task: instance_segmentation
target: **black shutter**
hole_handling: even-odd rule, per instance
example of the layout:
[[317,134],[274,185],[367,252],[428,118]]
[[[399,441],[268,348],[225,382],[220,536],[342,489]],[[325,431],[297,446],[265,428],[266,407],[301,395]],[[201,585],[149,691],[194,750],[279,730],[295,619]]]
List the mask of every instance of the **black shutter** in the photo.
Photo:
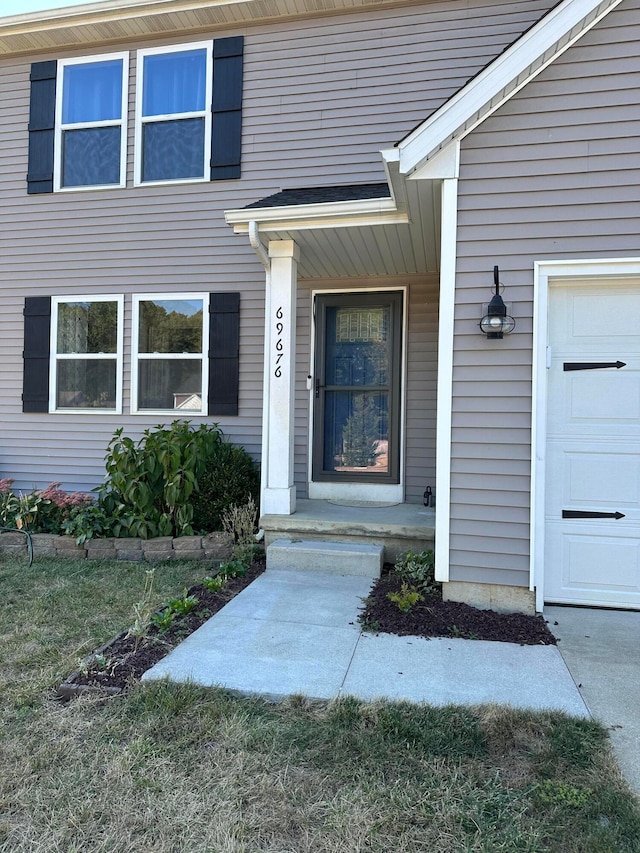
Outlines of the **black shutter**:
[[239,316],[240,294],[236,292],[210,294],[209,372],[208,415],[238,415],[239,359]]
[[23,387],[23,412],[49,412],[49,369],[50,347],[51,296],[25,298],[24,316]]
[[211,180],[221,180],[239,178],[241,174],[242,92],[243,84],[243,36],[214,40],[213,51],[212,142],[211,171]]
[[30,79],[31,83],[30,96],[29,143],[27,186],[28,194],[53,193],[55,104],[57,64],[55,60],[32,63]]

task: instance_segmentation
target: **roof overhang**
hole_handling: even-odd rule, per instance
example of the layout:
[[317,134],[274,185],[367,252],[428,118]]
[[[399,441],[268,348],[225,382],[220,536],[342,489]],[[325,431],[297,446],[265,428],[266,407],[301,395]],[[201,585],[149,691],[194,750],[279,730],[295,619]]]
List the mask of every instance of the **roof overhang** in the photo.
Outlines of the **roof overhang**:
[[455,170],[450,171],[459,142],[528,83],[622,2],[622,0],[563,0],[503,53],[470,81],[455,95],[398,144],[400,174],[418,178],[433,178],[433,169],[428,167],[429,162],[439,157],[438,165],[442,165],[442,151],[447,152],[447,162],[450,173],[442,177],[456,177]]
[[[5,17],[0,17],[0,57],[40,52],[68,50],[90,46],[117,43],[134,38],[138,40],[170,36],[175,33],[185,34],[224,29],[300,17],[313,17],[372,8],[372,0],[333,0],[329,3],[317,0],[205,0],[105,0],[76,6]],[[376,8],[406,5],[406,0],[383,0],[374,4]]]
[[407,224],[409,220],[408,212],[398,210],[395,200],[391,198],[272,207],[248,208],[225,211],[226,222],[234,227],[234,233],[249,233],[249,222],[257,222],[260,231],[267,232],[287,230],[314,230],[383,225]]
[[262,241],[293,240],[301,250],[298,270],[301,278],[332,278],[388,276],[436,273],[439,266],[440,195],[437,182],[415,181],[408,189],[396,169],[386,168],[392,197],[307,204],[249,207],[225,211],[225,217],[236,233],[248,235],[251,243],[262,259],[266,258]]

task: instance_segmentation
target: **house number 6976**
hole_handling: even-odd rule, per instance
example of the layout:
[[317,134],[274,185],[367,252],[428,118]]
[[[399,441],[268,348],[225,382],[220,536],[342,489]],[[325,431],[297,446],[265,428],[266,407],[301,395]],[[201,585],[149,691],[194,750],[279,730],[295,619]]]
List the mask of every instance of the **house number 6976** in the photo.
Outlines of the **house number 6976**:
[[282,307],[279,307],[276,312],[276,345],[275,343],[276,355],[274,374],[276,378],[280,378],[282,374],[280,363],[284,355],[282,337],[281,337],[284,327],[282,321],[283,315],[283,311]]

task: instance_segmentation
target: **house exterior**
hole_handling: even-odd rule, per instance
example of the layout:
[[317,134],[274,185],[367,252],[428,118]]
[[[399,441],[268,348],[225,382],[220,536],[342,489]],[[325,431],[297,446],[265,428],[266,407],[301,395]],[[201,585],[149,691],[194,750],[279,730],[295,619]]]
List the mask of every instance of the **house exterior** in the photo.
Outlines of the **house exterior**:
[[[178,417],[214,422],[261,460],[263,513],[289,518],[301,501],[345,500],[421,504],[427,487],[435,493],[436,572],[450,598],[483,605],[540,610],[545,602],[640,608],[640,66],[640,0],[440,0],[368,2],[113,0],[57,11],[0,19],[0,171],[2,234],[0,289],[0,473],[26,489],[55,480],[70,489],[91,487],[101,481],[105,446],[117,426],[132,435]],[[479,324],[495,291],[493,269],[515,329],[502,337],[482,334]]]

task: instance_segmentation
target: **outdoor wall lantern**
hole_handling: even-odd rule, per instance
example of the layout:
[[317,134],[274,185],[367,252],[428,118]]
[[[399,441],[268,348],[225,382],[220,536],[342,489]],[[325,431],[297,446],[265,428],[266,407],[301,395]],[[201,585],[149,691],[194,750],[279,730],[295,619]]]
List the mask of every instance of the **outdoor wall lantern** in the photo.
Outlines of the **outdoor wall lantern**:
[[490,339],[502,339],[504,335],[512,332],[515,327],[515,322],[514,318],[508,315],[506,306],[500,294],[499,271],[497,264],[494,268],[494,277],[495,293],[487,307],[487,312],[482,318],[479,324],[481,331]]

